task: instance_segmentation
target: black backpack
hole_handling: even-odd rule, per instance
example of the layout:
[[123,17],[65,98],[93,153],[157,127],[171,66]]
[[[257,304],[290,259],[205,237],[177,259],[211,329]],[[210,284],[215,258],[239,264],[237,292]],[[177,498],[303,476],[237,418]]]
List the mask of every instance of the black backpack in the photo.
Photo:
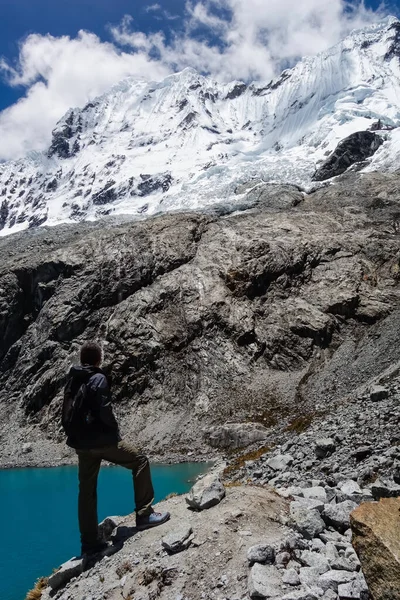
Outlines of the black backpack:
[[86,383],[82,383],[76,391],[76,382],[74,386],[73,378],[69,379],[64,390],[64,397],[62,409],[62,426],[67,436],[73,435],[85,429],[89,410],[87,404],[88,389]]

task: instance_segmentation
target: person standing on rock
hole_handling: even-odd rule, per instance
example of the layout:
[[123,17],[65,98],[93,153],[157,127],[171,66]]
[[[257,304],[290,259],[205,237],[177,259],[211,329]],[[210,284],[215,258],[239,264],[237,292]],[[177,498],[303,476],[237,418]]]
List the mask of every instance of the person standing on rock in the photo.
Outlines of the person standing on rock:
[[102,459],[132,470],[134,492],[136,507],[136,525],[138,529],[144,529],[162,524],[170,518],[170,513],[155,513],[152,507],[154,495],[148,458],[142,452],[121,439],[118,426],[111,407],[111,395],[109,381],[105,373],[100,367],[102,360],[102,350],[98,343],[86,341],[80,349],[80,364],[71,368],[65,388],[62,423],[67,435],[67,444],[76,450],[79,463],[79,485],[78,514],[82,554],[93,554],[107,549],[107,544],[99,538],[97,510],[97,479]]

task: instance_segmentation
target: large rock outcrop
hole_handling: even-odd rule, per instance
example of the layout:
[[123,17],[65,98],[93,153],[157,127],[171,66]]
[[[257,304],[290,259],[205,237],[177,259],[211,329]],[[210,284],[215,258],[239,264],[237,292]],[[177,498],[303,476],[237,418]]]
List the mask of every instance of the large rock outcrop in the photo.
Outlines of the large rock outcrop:
[[378,135],[370,131],[360,131],[350,135],[340,142],[334,151],[324,163],[318,168],[313,177],[313,181],[322,181],[341,174],[345,172],[349,167],[356,163],[363,161],[373,155],[383,143],[383,139]]
[[[352,174],[307,196],[298,204],[277,209],[276,186],[270,186],[274,207],[264,200],[250,210],[222,217],[212,214],[172,214],[137,222],[89,224],[35,230],[0,240],[0,428],[2,464],[38,464],[41,458],[55,462],[65,458],[63,445],[56,451],[53,442],[65,440],[58,421],[64,378],[84,339],[95,338],[102,340],[107,365],[112,371],[116,409],[124,434],[158,455],[206,451],[208,446],[202,432],[226,424],[259,423],[271,434],[289,425],[299,416],[308,418],[372,379],[400,360],[399,264],[400,260],[398,175]],[[23,455],[19,450],[25,442],[31,443],[32,452]]]
[[352,543],[359,557],[365,577],[374,600],[400,600],[400,498],[386,498],[377,503],[365,503],[359,506],[351,515],[351,524],[353,535]]

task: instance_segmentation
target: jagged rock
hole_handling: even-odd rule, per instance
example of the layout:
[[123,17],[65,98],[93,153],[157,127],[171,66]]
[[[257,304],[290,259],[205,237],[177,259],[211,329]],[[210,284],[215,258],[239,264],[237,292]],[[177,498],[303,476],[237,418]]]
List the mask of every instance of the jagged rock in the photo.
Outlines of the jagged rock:
[[187,504],[192,508],[196,510],[204,510],[216,505],[225,497],[225,489],[220,479],[217,475],[210,474],[197,481],[190,491],[186,499]]
[[350,500],[347,500],[335,505],[326,504],[324,508],[323,514],[323,518],[328,525],[332,525],[334,527],[339,531],[343,533],[350,527],[350,513],[357,507],[356,503]]
[[347,499],[355,501],[362,496],[362,490],[357,482],[351,480],[347,480],[339,484],[339,488],[342,493],[345,497]]
[[351,455],[353,457],[358,461],[361,461],[368,457],[372,454],[372,448],[369,446],[361,446],[355,450]]
[[330,455],[335,452],[336,448],[335,441],[331,438],[323,438],[318,440],[317,441],[315,447],[315,454],[317,458],[324,458]]
[[315,486],[315,487],[308,488],[304,488],[303,491],[304,498],[309,499],[313,499],[318,500],[324,503],[328,502],[327,501],[327,494],[325,488],[319,486]]
[[369,600],[370,597],[368,587],[364,578],[360,577],[355,580],[343,584],[339,584],[338,589],[338,595],[341,600]]
[[310,590],[295,590],[297,591],[292,591],[286,594],[282,597],[282,600],[319,600],[319,595]]
[[192,535],[193,531],[191,526],[187,525],[188,526],[182,526],[175,531],[167,535],[162,538],[162,545],[164,549],[171,553],[177,553],[187,549],[190,545],[192,541],[193,536]]
[[307,539],[312,539],[315,537],[325,529],[325,524],[317,510],[310,510],[306,508],[292,505],[296,503],[292,503],[290,507],[290,516],[296,529]]
[[359,506],[351,515],[351,524],[353,535],[352,543],[360,560],[367,583],[373,597],[380,600],[400,600],[400,498],[386,498],[377,503],[366,503]]
[[374,500],[378,500],[382,498],[394,498],[400,496],[400,485],[387,481],[376,480],[371,486],[371,490]]
[[108,517],[102,521],[98,526],[98,536],[105,541],[109,540],[113,532],[118,525],[118,521],[122,518],[114,517]]
[[379,385],[376,385],[371,388],[370,393],[370,399],[375,402],[383,400],[387,398],[389,393],[387,388],[383,386]]
[[320,576],[318,582],[319,586],[324,590],[331,589],[337,593],[339,585],[347,583],[358,578],[358,574],[357,573],[341,570],[329,570]]
[[393,471],[393,479],[396,484],[400,485],[400,464],[396,465],[395,464]]
[[364,160],[374,154],[383,142],[382,138],[373,132],[367,131],[361,131],[350,135],[340,142],[333,153],[324,163],[321,167],[319,167],[313,176],[313,181],[322,181],[341,174],[349,168],[353,164]]
[[294,568],[288,568],[284,573],[282,578],[282,582],[285,584],[289,585],[296,586],[300,584],[300,581],[298,573]]
[[267,460],[267,465],[272,469],[275,471],[282,471],[284,470],[293,463],[293,457],[290,455],[277,455]]
[[274,598],[280,598],[282,594],[282,578],[280,573],[277,568],[271,565],[263,565],[256,563],[251,569],[248,582],[248,590],[251,598],[261,598],[265,599]]
[[60,568],[51,575],[48,580],[48,585],[54,590],[58,589],[65,586],[73,577],[76,577],[82,573],[83,569],[84,559],[82,558],[74,558],[63,564]]
[[32,452],[33,447],[31,443],[24,443],[22,446],[22,453],[26,454]]
[[247,559],[250,565],[255,563],[268,564],[273,564],[275,559],[275,549],[271,546],[267,544],[260,544],[249,548],[247,554]]
[[236,424],[229,424],[213,427],[205,431],[205,438],[212,447],[219,448],[234,448],[232,449],[242,448],[254,443],[265,440],[267,436],[267,432],[266,428],[259,424],[253,423],[238,423]]
[[293,508],[296,507],[301,507],[306,508],[309,510],[317,510],[321,513],[324,509],[326,501],[313,498],[306,498],[298,497],[294,496]]
[[303,550],[300,554],[299,558],[302,564],[308,567],[312,567],[318,570],[319,574],[323,574],[324,572],[328,571],[330,567],[327,558],[320,554],[319,553],[307,550]]

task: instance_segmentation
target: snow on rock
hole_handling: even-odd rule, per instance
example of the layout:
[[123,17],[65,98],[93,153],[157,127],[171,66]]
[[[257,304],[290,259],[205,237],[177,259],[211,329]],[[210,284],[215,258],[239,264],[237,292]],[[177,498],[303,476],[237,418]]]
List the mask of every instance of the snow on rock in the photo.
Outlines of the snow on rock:
[[237,190],[250,180],[291,183],[305,187],[310,186],[313,173],[323,164],[341,140],[358,131],[374,130],[384,142],[364,169],[396,170],[400,157],[400,133],[395,129],[400,121],[400,22],[391,16],[378,24],[353,32],[337,46],[316,56],[302,59],[293,69],[284,71],[276,81],[246,85],[242,81],[224,85],[202,76],[190,68],[154,83],[132,78],[122,81],[107,93],[81,108],[70,109],[54,130],[52,142],[46,153],[34,152],[22,160],[0,164],[0,230],[2,235],[38,225],[97,219],[105,215],[133,215],[140,218],[160,212],[188,209],[202,209],[223,203],[233,208],[240,207],[242,196]]

